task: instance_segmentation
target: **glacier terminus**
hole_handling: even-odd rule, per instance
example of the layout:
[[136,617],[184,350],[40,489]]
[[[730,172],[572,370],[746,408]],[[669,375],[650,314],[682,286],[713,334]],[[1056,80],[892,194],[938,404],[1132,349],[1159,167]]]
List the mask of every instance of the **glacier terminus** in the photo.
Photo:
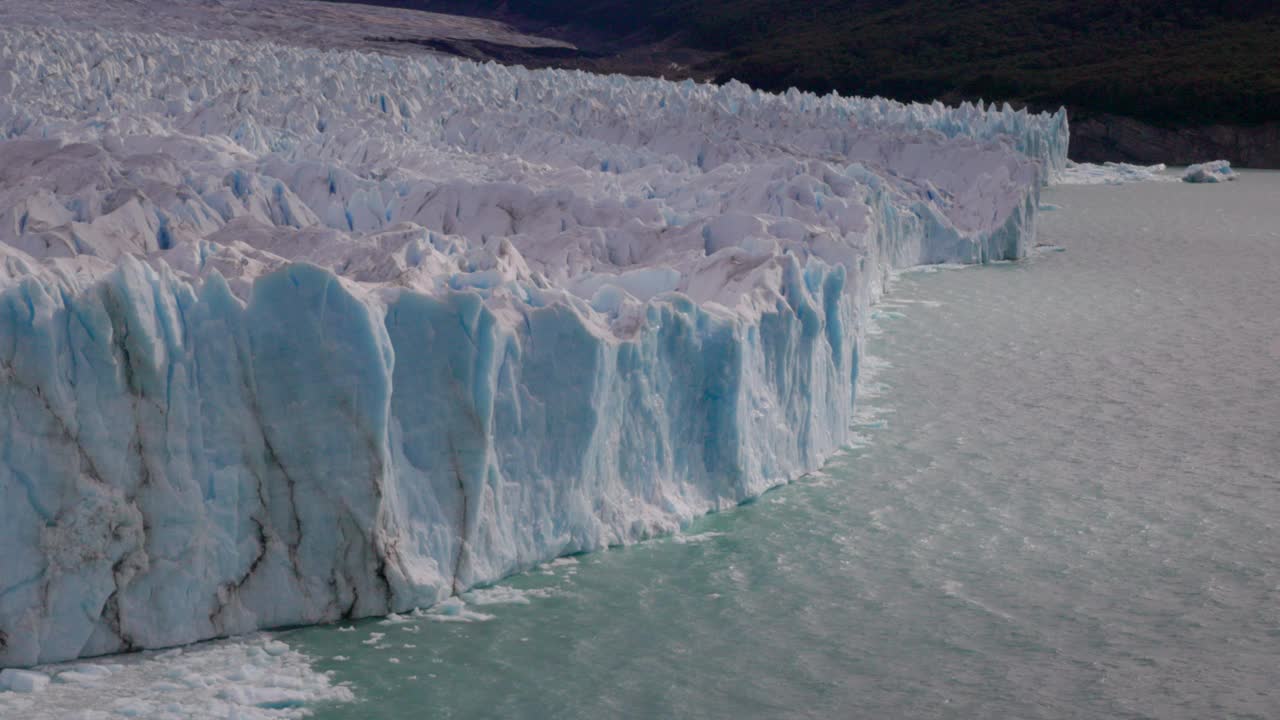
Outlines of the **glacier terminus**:
[[0,667],[22,666],[425,607],[555,557],[673,532],[698,515],[732,506],[814,468],[848,439],[868,310],[895,269],[925,263],[978,263],[1021,258],[1034,243],[1040,187],[1066,168],[1067,117],[979,105],[923,105],[610,76],[234,40],[81,29],[5,26],[0,39]]

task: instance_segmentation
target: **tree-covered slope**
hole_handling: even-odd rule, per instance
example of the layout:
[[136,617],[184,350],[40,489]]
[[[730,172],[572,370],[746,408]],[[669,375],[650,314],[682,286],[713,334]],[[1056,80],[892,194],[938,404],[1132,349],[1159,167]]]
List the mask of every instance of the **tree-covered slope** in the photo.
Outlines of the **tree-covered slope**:
[[884,95],[900,99],[983,98],[1124,115],[1167,126],[1225,123],[1253,124],[1280,119],[1280,3],[1269,0],[955,0],[478,0],[392,0],[384,3],[475,14],[501,14],[521,22],[593,32],[605,37],[659,39],[675,36],[683,45],[721,53],[703,69],[721,79],[735,78],[766,89],[781,90],[793,86],[809,90]]
[[1158,124],[1257,123],[1280,118],[1280,4],[1269,2],[1239,3],[1090,0],[971,0],[967,2],[787,2],[783,0],[712,0],[705,17],[694,16],[696,37],[704,43],[718,43],[728,53],[717,73],[776,90],[790,86],[920,100],[936,97],[1007,99],[1042,106],[1064,104],[1083,109],[1132,116]]

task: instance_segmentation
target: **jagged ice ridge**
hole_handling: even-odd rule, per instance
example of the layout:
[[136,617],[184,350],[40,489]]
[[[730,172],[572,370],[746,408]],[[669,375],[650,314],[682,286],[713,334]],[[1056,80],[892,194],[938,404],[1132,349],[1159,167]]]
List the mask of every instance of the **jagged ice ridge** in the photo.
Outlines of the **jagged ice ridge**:
[[1040,184],[1066,166],[1067,118],[971,105],[954,108],[641,79],[141,34],[0,30],[0,629],[0,666],[19,666],[423,607],[556,556],[671,532],[701,513],[731,506],[816,467],[848,438],[864,319],[892,269],[918,264],[1018,259],[1033,241]]

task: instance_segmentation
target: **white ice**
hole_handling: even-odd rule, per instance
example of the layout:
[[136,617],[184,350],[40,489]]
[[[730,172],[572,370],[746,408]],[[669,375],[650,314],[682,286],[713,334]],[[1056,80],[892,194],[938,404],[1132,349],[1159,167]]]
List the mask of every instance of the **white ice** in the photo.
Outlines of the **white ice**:
[[[874,301],[895,267],[1019,258],[1033,244],[1040,185],[1065,166],[1067,118],[971,105],[954,108],[649,80],[185,37],[23,27],[9,5],[0,35],[0,461],[0,666],[21,666],[127,650],[163,647],[266,628],[395,613],[432,605],[551,558],[662,534],[812,470],[850,437],[862,339]],[[445,604],[436,615],[473,619],[484,614]]]
[[1160,164],[1146,166],[1114,162],[1098,164],[1067,161],[1064,170],[1054,178],[1054,183],[1067,185],[1122,184],[1133,182],[1156,181],[1176,181],[1177,177],[1166,172],[1166,165]]

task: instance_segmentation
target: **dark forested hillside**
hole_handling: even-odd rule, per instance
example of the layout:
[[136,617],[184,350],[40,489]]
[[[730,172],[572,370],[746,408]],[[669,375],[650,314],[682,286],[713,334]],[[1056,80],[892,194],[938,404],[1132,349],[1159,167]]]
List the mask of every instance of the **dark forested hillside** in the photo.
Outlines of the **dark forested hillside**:
[[[731,15],[735,39],[727,39],[721,76],[737,76],[773,90],[793,85],[808,89],[880,94],[908,100],[938,97],[1006,99],[1044,106],[1061,104],[1140,118],[1157,124],[1256,123],[1280,117],[1280,4],[1273,2],[1233,3],[1102,0],[1065,0],[938,2],[913,1],[888,3],[870,0],[860,3],[812,3],[807,18],[800,2],[783,32],[772,32],[749,14]],[[759,5],[757,19],[786,3],[757,0],[733,5]],[[696,21],[701,42],[714,42],[715,33],[707,21]]]
[[1280,0],[653,0],[366,0],[370,2],[503,18],[533,30],[624,45],[660,41],[709,53],[695,70],[704,77],[734,78],[765,89],[782,90],[792,86],[819,92],[886,96],[907,100],[986,98],[1045,108],[1067,105],[1078,118],[1121,116],[1164,130],[1220,125],[1257,126],[1280,122]]

